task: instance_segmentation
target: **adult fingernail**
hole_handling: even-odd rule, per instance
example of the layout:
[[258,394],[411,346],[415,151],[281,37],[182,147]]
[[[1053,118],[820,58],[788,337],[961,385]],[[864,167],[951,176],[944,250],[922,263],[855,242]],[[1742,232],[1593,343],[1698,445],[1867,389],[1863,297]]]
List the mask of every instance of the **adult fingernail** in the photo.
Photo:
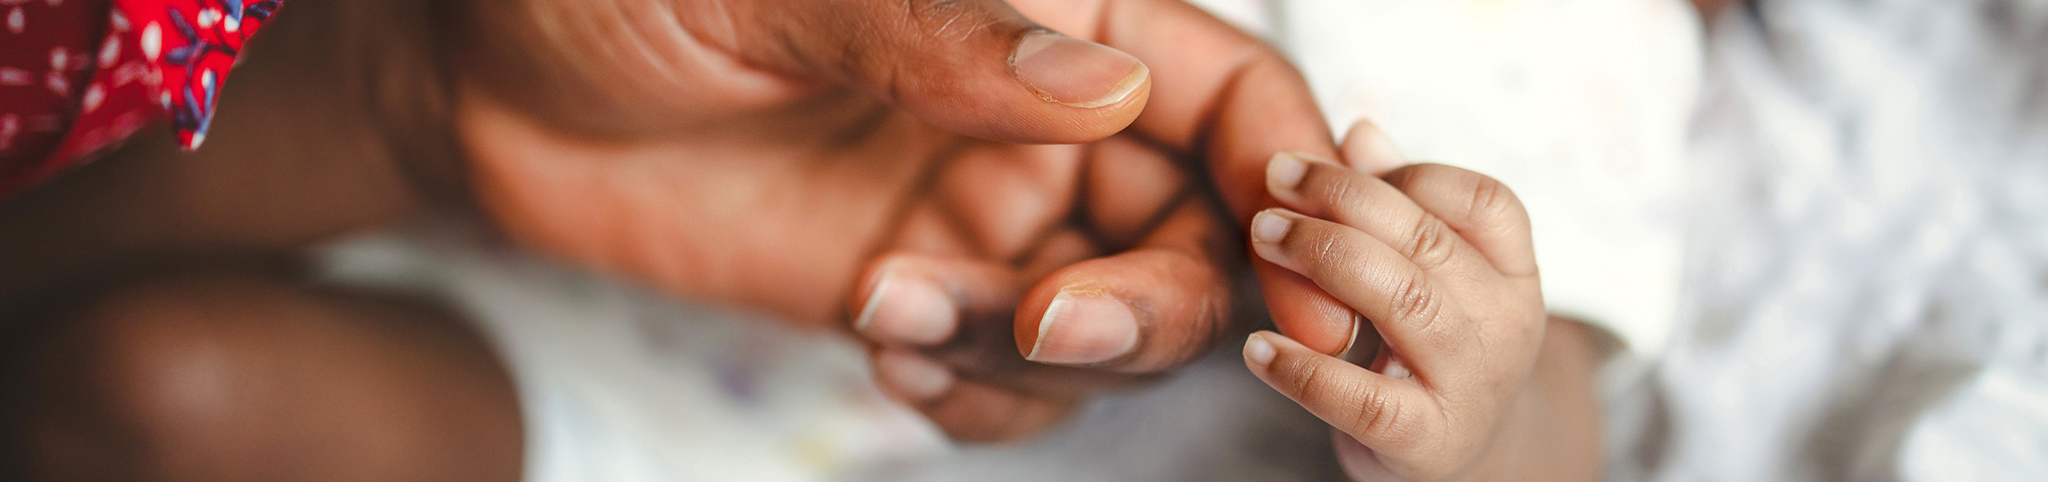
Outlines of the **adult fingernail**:
[[878,379],[897,392],[916,400],[927,400],[942,394],[954,384],[954,376],[949,369],[922,356],[898,350],[885,350],[878,355],[875,365]]
[[1010,59],[1016,76],[1047,100],[1075,107],[1092,108],[1118,103],[1131,96],[1149,75],[1148,67],[1131,55],[1103,45],[1073,38],[1053,32],[1040,30],[1025,34]]
[[1293,191],[1300,183],[1305,176],[1308,166],[1303,159],[1294,154],[1284,152],[1275,155],[1269,163],[1267,174],[1268,184],[1277,191]]
[[1076,365],[1106,362],[1128,354],[1136,347],[1139,336],[1139,327],[1135,314],[1129,305],[1112,297],[1096,294],[1064,292],[1058,294],[1048,308],[1038,327],[1038,336],[1026,358],[1034,362]]
[[1276,350],[1271,343],[1264,338],[1261,333],[1254,333],[1248,337],[1244,350],[1244,356],[1253,363],[1262,367],[1270,364],[1276,355]]
[[933,345],[943,342],[952,335],[957,324],[957,311],[951,296],[932,283],[913,277],[892,274],[886,274],[877,282],[854,325],[856,331],[875,341],[903,343],[919,345]]
[[1269,209],[1257,214],[1251,224],[1250,236],[1254,242],[1262,244],[1276,244],[1285,238],[1292,225],[1292,220]]

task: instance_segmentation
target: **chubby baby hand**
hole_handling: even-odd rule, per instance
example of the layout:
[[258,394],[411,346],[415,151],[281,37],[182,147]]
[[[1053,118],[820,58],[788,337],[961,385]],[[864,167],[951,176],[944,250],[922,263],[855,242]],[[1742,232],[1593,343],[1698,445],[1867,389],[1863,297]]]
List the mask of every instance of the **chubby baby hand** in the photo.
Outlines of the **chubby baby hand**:
[[[1310,349],[1286,336],[1268,331],[1252,334],[1243,349],[1247,365],[1258,377],[1337,429],[1339,457],[1352,477],[1362,480],[1442,481],[1472,479],[1513,449],[1504,440],[1521,408],[1547,322],[1531,243],[1529,219],[1518,198],[1500,182],[1472,171],[1430,163],[1396,168],[1378,177],[1336,162],[1282,153],[1267,166],[1268,189],[1282,206],[1257,213],[1248,233],[1257,256],[1303,276],[1368,320],[1385,344],[1368,368]],[[1389,159],[1353,159],[1355,166],[1389,165]]]

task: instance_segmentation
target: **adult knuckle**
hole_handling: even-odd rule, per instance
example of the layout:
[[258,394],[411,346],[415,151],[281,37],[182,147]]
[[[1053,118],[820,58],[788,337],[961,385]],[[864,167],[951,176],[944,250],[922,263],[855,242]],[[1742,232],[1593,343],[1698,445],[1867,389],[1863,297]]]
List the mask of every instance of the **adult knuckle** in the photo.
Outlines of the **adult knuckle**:
[[911,25],[917,26],[916,31],[922,34],[921,40],[929,42],[959,42],[986,28],[1001,23],[1005,19],[992,8],[987,0],[901,0],[903,15]]
[[899,0],[899,5],[905,18],[917,23],[924,24],[943,23],[963,13],[971,2],[970,0]]

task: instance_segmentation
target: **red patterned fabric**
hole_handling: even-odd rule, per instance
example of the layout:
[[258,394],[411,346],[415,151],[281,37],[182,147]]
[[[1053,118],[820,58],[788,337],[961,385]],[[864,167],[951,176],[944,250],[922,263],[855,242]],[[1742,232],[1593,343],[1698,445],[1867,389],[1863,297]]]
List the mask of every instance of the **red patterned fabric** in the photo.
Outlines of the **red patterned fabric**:
[[205,139],[221,84],[247,41],[276,10],[282,0],[0,0],[0,198],[20,191],[116,143],[157,119],[169,119],[185,149],[196,148]]

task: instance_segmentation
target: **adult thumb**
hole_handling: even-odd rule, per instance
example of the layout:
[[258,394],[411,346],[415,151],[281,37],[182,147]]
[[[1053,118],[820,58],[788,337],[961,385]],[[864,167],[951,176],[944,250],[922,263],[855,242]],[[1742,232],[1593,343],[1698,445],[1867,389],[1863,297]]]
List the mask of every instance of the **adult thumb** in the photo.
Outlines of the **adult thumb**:
[[883,99],[929,123],[964,135],[1016,143],[1080,143],[1102,139],[1126,128],[1143,109],[1151,88],[1149,69],[1134,56],[1101,44],[1072,37],[1039,26],[1000,0],[873,0],[796,2],[767,0],[770,15],[761,18],[768,41],[739,45],[747,56],[779,63],[819,77],[834,78]]

